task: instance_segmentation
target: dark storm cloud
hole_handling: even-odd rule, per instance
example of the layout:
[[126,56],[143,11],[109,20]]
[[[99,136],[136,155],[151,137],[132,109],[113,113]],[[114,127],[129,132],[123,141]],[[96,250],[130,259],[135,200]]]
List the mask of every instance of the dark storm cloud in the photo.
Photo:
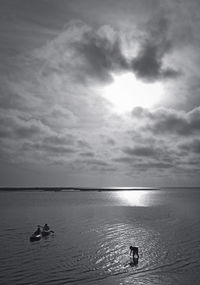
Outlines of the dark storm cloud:
[[166,78],[174,78],[180,75],[180,72],[170,67],[165,67],[163,63],[164,58],[172,49],[172,43],[166,36],[168,28],[168,21],[164,18],[160,17],[157,21],[153,23],[150,31],[147,31],[147,36],[140,44],[139,54],[134,58],[127,58],[123,53],[121,45],[121,38],[119,33],[110,27],[103,27],[101,31],[92,29],[84,33],[81,41],[73,43],[76,49],[85,59],[85,66],[83,67],[88,75],[105,81],[110,79],[110,73],[114,71],[131,71],[141,78],[148,81],[153,81]]
[[145,80],[149,81],[153,81],[164,78],[173,78],[177,77],[181,72],[177,71],[170,67],[164,67],[163,64],[164,57],[171,51],[172,47],[172,42],[168,39],[167,35],[168,29],[168,22],[167,18],[163,16],[157,18],[156,17],[148,23],[147,31],[147,38],[143,40],[137,57],[132,60],[132,66],[133,70],[137,75]]
[[65,76],[70,77],[71,82],[75,80],[79,82],[79,85],[92,80],[106,83],[112,80],[111,73],[113,72],[130,71],[130,64],[122,50],[122,39],[119,30],[115,30],[112,26],[101,26],[95,29],[83,22],[74,20],[68,23],[58,37],[42,48],[37,50],[34,55],[35,59],[41,67],[40,73],[44,80],[52,75]]
[[166,50],[161,50],[160,46],[150,42],[146,42],[139,53],[137,57],[132,62],[132,67],[137,76],[142,78],[148,81],[153,81],[164,78],[173,78],[177,77],[180,73],[179,71],[174,70],[171,68],[163,68],[163,63],[162,61],[164,56],[167,51],[167,47],[166,45]]
[[148,130],[149,130],[156,134],[175,134],[183,136],[188,136],[192,134],[200,134],[200,107],[199,107],[187,113],[175,110],[168,109],[162,108],[152,111],[146,110],[142,108],[135,108],[132,113],[133,117],[138,118],[143,118],[146,126]]
[[[75,79],[80,83],[93,83],[92,80],[106,84],[112,80],[112,73],[132,72],[142,79],[148,81],[154,81],[166,78],[176,78],[180,73],[169,66],[164,65],[164,59],[172,50],[172,42],[166,37],[167,29],[167,21],[163,20],[153,24],[154,30],[147,30],[146,35],[140,40],[130,32],[126,32],[122,33],[120,29],[116,29],[111,26],[101,26],[96,29],[80,21],[70,21],[60,35],[47,45],[35,52],[35,58],[41,66],[40,74],[45,80],[51,76],[68,77],[72,83]],[[131,48],[128,45],[135,47],[139,45],[139,53],[134,57],[135,51],[131,52]],[[127,44],[127,38],[131,38]],[[128,53],[126,49],[130,49]]]
[[[76,49],[86,60],[84,68],[87,73],[91,76],[97,77],[98,79],[107,80],[111,79],[110,74],[111,71],[119,71],[128,69],[128,64],[127,60],[123,54],[121,49],[119,36],[113,35],[114,31],[109,26],[100,33],[97,31],[92,30],[84,34],[83,40],[79,42],[73,43]],[[112,33],[110,38],[106,33],[106,29],[109,29],[109,33]]]

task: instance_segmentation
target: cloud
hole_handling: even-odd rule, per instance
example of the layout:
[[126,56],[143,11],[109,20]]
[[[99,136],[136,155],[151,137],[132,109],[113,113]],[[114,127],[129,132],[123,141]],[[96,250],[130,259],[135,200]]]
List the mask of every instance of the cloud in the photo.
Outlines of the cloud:
[[200,106],[188,112],[181,111],[170,109],[162,108],[152,111],[146,109],[140,108],[135,108],[132,113],[133,118],[140,120],[139,119],[143,118],[144,127],[148,130],[153,132],[155,134],[168,134],[175,135],[188,136],[194,134],[200,134]]
[[112,172],[117,170],[115,166],[110,162],[105,161],[105,159],[98,158],[88,155],[90,156],[85,155],[87,156],[84,156],[84,160],[79,158],[74,161],[74,164],[73,164],[76,169],[78,168],[85,169],[91,171],[98,171],[102,172],[103,171]]
[[45,145],[59,145],[57,146],[63,145],[67,146],[65,145],[71,146],[75,145],[77,137],[75,135],[69,134],[64,134],[64,133],[60,135],[56,133],[54,133],[54,134],[46,136],[45,135],[43,141]]
[[[154,141],[151,137],[151,134],[145,133],[143,137],[141,137],[136,141],[134,137],[130,136],[127,142],[131,146],[121,147],[121,153],[118,152],[117,156],[114,159],[115,162],[127,164],[127,165],[135,168],[135,170],[144,168],[147,169],[149,164],[149,168],[156,168],[157,165],[159,170],[159,165],[163,167],[160,168],[173,168],[176,164],[176,157],[177,147],[172,146],[169,142],[169,145],[163,137],[163,140],[154,138]],[[140,144],[137,142],[140,141]]]
[[160,46],[158,46],[150,42],[146,42],[142,48],[138,55],[132,62],[132,67],[137,76],[145,80],[150,81],[154,81],[167,78],[165,79],[175,78],[180,75],[180,72],[175,70],[171,68],[163,68],[163,65],[162,60],[164,56],[166,51],[160,51]]
[[142,156],[146,157],[151,156],[155,156],[157,152],[155,149],[149,146],[137,146],[133,148],[127,147],[126,147],[123,149],[124,153],[128,154],[126,155],[135,156]]
[[80,21],[70,21],[65,27],[65,29],[61,32],[59,36],[42,48],[35,50],[34,55],[40,64],[43,62],[41,71],[41,75],[47,77],[52,74],[66,75],[67,76],[71,75],[79,81],[79,84],[94,81],[103,82],[107,82],[111,80],[110,72],[125,70],[129,69],[128,62],[122,51],[120,33],[111,26],[101,26],[100,28],[96,29]]
[[54,130],[54,124],[53,127],[50,123],[51,119],[46,118],[47,124],[37,116],[37,120],[33,114],[33,110],[31,113],[14,110],[1,110],[0,117],[0,142],[1,148],[7,158],[11,157],[15,162],[25,161],[31,163],[38,163],[38,161],[49,161],[51,157],[58,157],[71,154],[76,153],[79,145],[75,142],[80,138],[76,132],[74,135],[70,132],[70,134],[67,133],[62,125],[62,130],[61,134],[58,133],[59,129]]
[[0,117],[0,123],[1,127],[0,128],[0,132],[2,136],[3,139],[7,138],[18,139],[27,139],[31,138],[35,136],[38,136],[51,132],[49,128],[47,126],[43,125],[39,119],[31,118],[25,115],[24,116],[26,117],[23,117],[23,113],[14,112],[6,113],[2,111]]
[[180,145],[180,149],[184,150],[185,151],[190,153],[193,152],[195,154],[200,154],[200,141],[199,139],[195,139],[186,143],[181,143]]
[[141,170],[147,170],[152,169],[150,170],[154,169],[154,170],[156,169],[159,173],[160,171],[160,170],[173,168],[174,165],[170,163],[160,162],[148,162],[144,163],[138,163],[134,166],[137,168]]
[[[42,76],[48,77],[50,75],[55,74],[71,76],[83,83],[95,83],[96,80],[99,83],[109,83],[112,79],[111,73],[126,72],[134,72],[139,77],[148,81],[153,81],[168,78],[174,78],[180,75],[180,72],[164,64],[164,57],[172,51],[172,44],[171,40],[167,38],[168,25],[168,21],[162,14],[154,23],[149,23],[146,27],[146,36],[141,40],[127,32],[126,36],[119,29],[115,29],[111,26],[105,25],[95,29],[88,25],[80,21],[73,21],[69,22],[64,31],[56,38],[52,42],[35,52],[35,57],[44,62],[41,72]],[[139,45],[139,53],[135,56],[129,51],[127,54],[127,38],[129,38],[128,46]],[[134,42],[130,44],[130,38]],[[149,25],[152,28],[149,30]]]
[[151,173],[152,171],[158,175],[164,169],[174,169],[176,165],[172,162],[174,161],[169,162],[161,161],[154,159],[146,161],[140,160],[142,161],[140,161],[133,159],[133,157],[126,156],[122,156],[115,159],[114,158],[114,162],[127,165],[129,170],[131,170],[135,173],[139,173],[142,171],[147,171]]
[[[125,56],[122,49],[124,38],[119,31],[115,30],[110,26],[103,26],[97,30],[91,29],[83,34],[81,41],[75,42],[74,46],[79,53],[84,59],[84,69],[86,74],[99,80],[106,81],[111,80],[110,73],[114,72],[131,71],[141,78],[148,81],[154,81],[162,79],[173,79],[180,75],[180,71],[176,70],[169,66],[165,66],[164,61],[165,56],[172,51],[172,40],[167,38],[168,24],[168,19],[162,15],[146,25],[152,29],[147,28],[147,35],[141,43],[137,56],[133,58]],[[138,44],[135,38],[135,45]]]
[[154,81],[167,78],[165,79],[175,78],[180,75],[180,72],[170,67],[165,67],[163,63],[164,57],[170,52],[172,48],[172,44],[171,40],[167,36],[168,26],[168,22],[167,18],[162,15],[161,17],[157,17],[152,20],[148,23],[148,30],[146,38],[142,42],[138,55],[132,61],[132,68],[136,75],[141,78],[148,81]]
[[50,155],[56,155],[56,157],[60,156],[58,155],[71,154],[76,152],[75,148],[72,148],[68,146],[63,145],[53,144],[47,143],[49,144],[42,142],[38,142],[40,143],[26,143],[22,145],[22,150],[25,151],[38,151],[40,152],[47,153]]
[[104,167],[109,166],[109,163],[106,162],[100,159],[86,159],[82,162],[85,164],[95,166],[102,166]]
[[17,109],[15,108],[21,109],[23,105],[23,100],[19,94],[13,93],[10,92],[6,94],[6,91],[3,91],[1,85],[1,91],[0,102],[0,106],[1,106],[5,109]]
[[128,64],[127,60],[123,54],[121,49],[119,36],[115,30],[109,26],[102,26],[99,30],[95,31],[96,30],[91,30],[83,35],[83,40],[80,42],[74,44],[76,49],[84,58],[86,64],[84,68],[88,75],[93,76],[99,79],[105,80],[110,79],[110,72],[116,71],[127,70],[128,68]]
[[[28,58],[24,57],[20,63],[19,73],[7,78],[6,86],[3,87],[0,99],[1,104],[0,123],[0,135],[1,157],[8,158],[17,163],[35,165],[39,168],[45,165],[60,165],[72,173],[91,173],[114,172],[131,176],[137,174],[143,175],[143,170],[155,175],[161,175],[162,173],[173,174],[182,168],[182,174],[188,167],[197,169],[198,163],[194,164],[194,156],[198,154],[199,148],[198,142],[193,142],[200,132],[200,107],[188,112],[164,108],[152,110],[141,108],[134,108],[131,114],[112,114],[106,104],[97,87],[107,85],[112,72],[135,72],[140,79],[148,81],[154,81],[177,76],[176,71],[165,65],[165,59],[173,50],[173,43],[168,36],[168,22],[164,20],[159,23],[153,25],[139,44],[139,51],[135,57],[125,52],[122,41],[121,32],[109,26],[105,26],[95,29],[81,22],[70,22],[58,36],[41,48],[34,51]],[[7,98],[5,92],[9,90]],[[136,37],[132,41],[138,41]]]
[[82,149],[90,149],[91,148],[90,145],[86,140],[87,139],[83,139],[81,138],[80,140],[80,137],[77,141],[78,146]]
[[93,157],[96,155],[92,152],[83,152],[79,154],[81,155],[79,156],[86,157]]
[[45,110],[43,114],[40,115],[41,120],[44,124],[48,126],[55,131],[58,132],[58,130],[71,129],[76,128],[78,123],[78,117],[74,115],[75,114],[71,111],[69,109],[57,104],[56,104],[50,108],[48,109],[50,110]]
[[192,173],[192,169],[196,172],[200,164],[197,158],[200,152],[200,143],[199,139],[200,127],[200,107],[194,109],[188,112],[173,109],[161,108],[151,110],[138,107],[132,111],[132,128],[129,121],[129,128],[123,131],[123,141],[119,141],[115,140],[116,144],[112,159],[117,168],[126,170],[129,175],[136,174],[140,175],[143,170],[154,175],[167,175],[172,177],[176,174],[178,176],[183,174],[187,176],[189,172]]

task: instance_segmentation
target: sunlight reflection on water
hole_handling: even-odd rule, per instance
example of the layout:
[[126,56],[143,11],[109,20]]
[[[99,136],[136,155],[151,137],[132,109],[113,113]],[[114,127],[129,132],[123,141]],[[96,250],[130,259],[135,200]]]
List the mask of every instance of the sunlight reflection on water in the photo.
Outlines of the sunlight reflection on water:
[[117,196],[116,197],[120,199],[122,203],[125,203],[126,205],[133,206],[146,207],[151,205],[152,204],[152,200],[150,199],[151,193],[152,195],[151,191],[145,190],[135,190],[133,191],[120,191],[113,193]]
[[[200,277],[199,245],[200,227],[200,214],[199,210],[200,196],[199,190],[171,190],[162,191],[146,190],[94,192],[19,192],[0,193],[0,226],[1,230],[0,239],[0,284],[43,284],[62,285],[67,284],[86,285],[90,284],[101,285],[129,284],[148,285],[175,285],[191,284],[198,285]],[[29,243],[29,237],[37,223],[43,224],[47,221],[56,233],[35,243]],[[140,258],[137,266],[132,266],[129,251],[129,245],[138,246]]]

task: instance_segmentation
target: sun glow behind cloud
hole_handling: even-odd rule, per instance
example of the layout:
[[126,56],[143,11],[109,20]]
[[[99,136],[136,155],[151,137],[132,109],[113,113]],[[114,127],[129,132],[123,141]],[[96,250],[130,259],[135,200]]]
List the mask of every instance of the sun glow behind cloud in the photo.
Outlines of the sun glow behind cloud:
[[119,113],[122,113],[130,111],[135,107],[139,107],[150,108],[154,106],[160,102],[162,98],[163,94],[163,85],[159,82],[153,82],[147,83],[139,80],[131,73],[126,73],[121,75],[112,75],[113,79],[113,82],[104,88],[103,93],[103,97],[111,103],[114,110]]

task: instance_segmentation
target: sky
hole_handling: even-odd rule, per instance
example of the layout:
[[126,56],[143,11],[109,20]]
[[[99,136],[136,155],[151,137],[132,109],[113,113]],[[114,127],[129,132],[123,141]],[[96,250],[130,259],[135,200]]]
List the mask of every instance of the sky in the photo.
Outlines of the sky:
[[200,2],[196,0],[100,0],[0,0],[0,144],[0,186],[102,186],[149,186],[153,187],[174,186],[198,186],[200,182],[200,67]]

